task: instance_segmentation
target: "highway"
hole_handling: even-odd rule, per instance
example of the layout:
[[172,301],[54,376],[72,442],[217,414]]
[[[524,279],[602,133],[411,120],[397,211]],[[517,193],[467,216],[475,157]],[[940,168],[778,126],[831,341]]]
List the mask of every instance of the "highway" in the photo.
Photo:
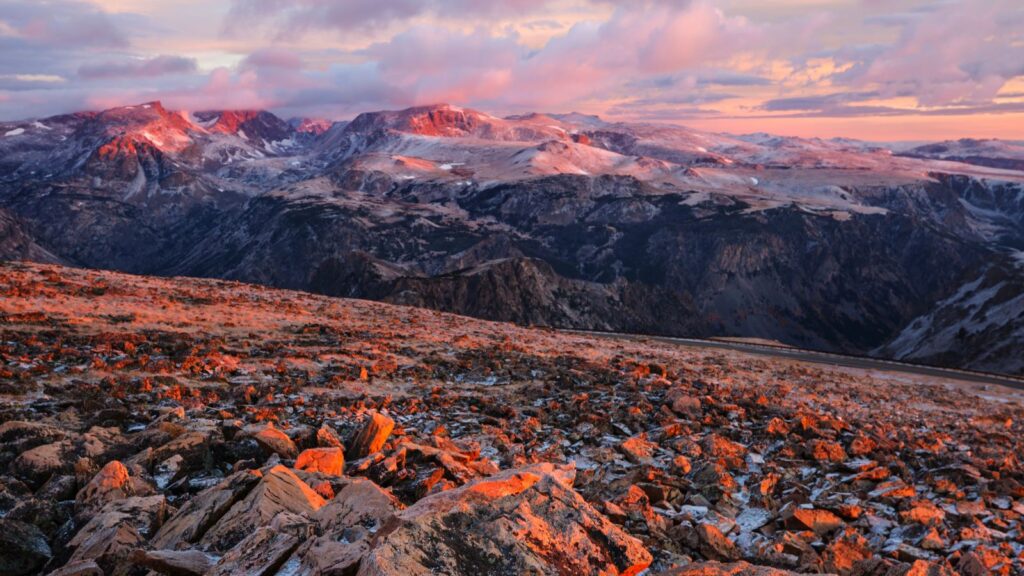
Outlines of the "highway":
[[853,356],[785,347],[718,340],[711,340],[615,333],[595,331],[564,330],[569,333],[624,340],[658,342],[703,349],[719,349],[832,366],[905,373],[952,380],[1003,386],[1024,391],[1024,378],[1020,378],[990,373],[929,366],[889,360]]

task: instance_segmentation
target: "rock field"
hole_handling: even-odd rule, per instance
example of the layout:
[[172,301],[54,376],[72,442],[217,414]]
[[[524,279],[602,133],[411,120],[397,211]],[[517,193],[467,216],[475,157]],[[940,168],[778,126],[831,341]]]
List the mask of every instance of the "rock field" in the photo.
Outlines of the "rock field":
[[475,320],[427,310],[316,296],[222,281],[149,278],[44,265],[0,263],[0,574],[76,575],[520,575],[776,576],[793,572],[891,576],[1024,574],[1024,392],[977,385],[828,367],[643,341],[612,340]]

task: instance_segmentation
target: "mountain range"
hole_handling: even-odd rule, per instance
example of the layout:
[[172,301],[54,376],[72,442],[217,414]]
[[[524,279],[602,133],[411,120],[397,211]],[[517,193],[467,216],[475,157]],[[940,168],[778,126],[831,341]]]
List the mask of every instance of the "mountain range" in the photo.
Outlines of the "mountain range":
[[280,118],[267,111],[175,112],[155,103],[0,124],[0,257],[164,276],[183,275],[239,280],[278,287],[427,307],[520,324],[681,336],[738,336],[771,339],[787,345],[1018,374],[1024,373],[1024,156],[1024,146],[1015,142],[964,140],[899,149],[856,141],[706,133],[674,125],[617,123],[582,114],[530,114],[502,118],[449,104],[361,114],[349,122]]

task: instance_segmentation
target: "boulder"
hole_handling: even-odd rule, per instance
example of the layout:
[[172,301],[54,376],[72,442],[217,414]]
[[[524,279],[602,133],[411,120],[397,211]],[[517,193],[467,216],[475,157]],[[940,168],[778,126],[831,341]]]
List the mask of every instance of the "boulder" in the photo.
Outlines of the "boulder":
[[383,447],[395,426],[394,420],[384,414],[374,411],[352,441],[347,452],[354,459],[359,459],[380,451]]
[[945,512],[934,503],[928,500],[918,500],[911,503],[908,509],[900,512],[901,518],[906,522],[911,522],[931,526],[941,524],[945,517]]
[[735,560],[739,559],[739,552],[734,543],[727,538],[718,527],[712,524],[702,523],[696,529],[699,542],[698,549],[705,558],[721,560]]
[[308,449],[299,454],[295,462],[294,469],[319,473],[336,476],[342,476],[344,471],[344,453],[342,449],[337,447],[330,448],[316,448]]
[[73,551],[70,561],[95,561],[108,574],[126,574],[130,569],[129,555],[136,549],[140,547],[154,534],[166,517],[167,505],[163,495],[143,497],[134,496],[110,502],[104,506],[100,512],[92,516],[67,544]]
[[104,572],[95,561],[89,560],[79,561],[69,562],[63,566],[51,572],[46,576],[105,576]]
[[12,420],[0,424],[0,444],[6,450],[16,454],[20,454],[34,447],[64,439],[65,434],[60,428],[44,423]]
[[47,498],[26,498],[20,502],[5,515],[7,519],[25,522],[33,525],[40,529],[47,538],[53,538],[69,520],[72,516],[70,506],[55,499]]
[[361,559],[369,550],[369,537],[378,531],[401,507],[395,497],[372,482],[364,479],[355,479],[345,487],[331,501],[314,513],[313,518],[317,521],[322,534],[310,543],[302,555],[303,568],[309,573],[325,575],[344,574],[358,566]]
[[1012,573],[1012,563],[1008,558],[998,551],[992,548],[981,546],[961,557],[957,565],[957,571],[964,576],[985,576],[990,575],[1007,576]]
[[700,398],[687,392],[687,391],[681,388],[672,388],[666,395],[665,400],[675,414],[693,419],[698,419],[703,415],[702,404]]
[[198,550],[158,550],[150,551],[138,549],[130,555],[130,561],[134,564],[168,576],[201,576],[209,571],[216,563],[218,559]]
[[374,483],[364,479],[355,479],[339,491],[336,496],[313,514],[313,518],[318,522],[321,529],[325,534],[338,535],[347,528],[359,525],[376,531],[388,519],[401,509],[401,505],[394,496]]
[[945,562],[934,562],[923,560],[917,560],[912,564],[910,568],[903,576],[956,576],[957,573]]
[[86,536],[82,538],[76,537],[73,541],[73,545],[77,546],[75,553],[71,557],[68,563],[85,562],[93,562],[101,568],[104,574],[111,576],[121,576],[129,573],[131,565],[127,560],[132,551],[144,545],[145,539],[131,526],[126,523],[117,525],[107,526],[88,531]]
[[81,455],[94,461],[103,462],[126,455],[132,452],[133,447],[123,433],[117,427],[104,427],[94,426],[81,435],[80,439],[77,443]]
[[260,482],[260,476],[250,471],[240,471],[226,478],[218,484],[199,493],[186,503],[161,527],[152,540],[151,544],[154,549],[171,549],[183,544],[195,543],[233,506],[240,501]]
[[705,453],[713,457],[720,463],[729,469],[733,470],[745,467],[746,463],[745,458],[747,454],[747,449],[743,445],[733,441],[717,433],[709,434],[702,442],[701,445]]
[[828,572],[838,574],[842,576],[849,576],[857,573],[860,564],[874,556],[867,540],[852,528],[848,528],[846,532],[829,543],[822,555],[825,568]]
[[323,424],[317,431],[315,436],[318,447],[325,448],[337,447],[338,448],[343,448],[343,444],[335,431],[328,424]]
[[479,450],[464,450],[451,442],[435,437],[433,446],[418,443],[403,439],[395,453],[394,464],[398,465],[399,461],[403,462],[404,467],[388,470],[392,462],[391,456],[380,463],[380,478],[386,486],[395,480],[390,477],[404,475],[407,470],[419,473],[427,471],[438,476],[421,478],[414,482],[415,500],[434,491],[440,491],[441,486],[450,484],[440,479],[450,480],[452,486],[461,485],[481,476],[488,476],[498,472],[498,468],[492,461],[479,458]]
[[312,534],[312,524],[303,518],[285,511],[276,515],[268,525],[256,528],[223,556],[217,564],[205,574],[212,576],[231,576],[236,575],[271,576],[277,573],[293,553],[306,538]]
[[310,515],[325,504],[324,499],[286,467],[279,465],[270,469],[255,487],[244,498],[233,505],[200,540],[201,545],[206,549],[218,552],[227,551],[253,532],[258,527],[267,525],[280,513],[285,511],[300,515]]
[[658,447],[656,443],[648,441],[645,434],[628,438],[619,444],[619,449],[630,463],[639,465],[652,463],[653,456]]
[[133,494],[134,490],[129,471],[122,462],[114,460],[108,463],[90,480],[88,484],[79,491],[76,497],[76,511],[88,514],[100,509],[109,502],[125,498]]
[[12,465],[13,472],[19,477],[34,487],[39,487],[53,475],[58,473],[71,471],[72,467],[71,457],[73,453],[73,444],[67,440],[42,445],[22,452],[14,461]]
[[461,487],[429,496],[395,515],[375,536],[373,548],[360,564],[358,576],[421,575],[442,573],[477,574],[613,574],[635,576],[651,565],[652,557],[640,542],[624,532],[595,510],[572,488],[575,469],[545,463],[506,471],[489,478],[479,479]]
[[822,462],[841,462],[847,460],[847,455],[842,445],[836,442],[825,440],[816,439],[809,442],[807,446],[808,456],[817,461]]
[[153,462],[162,463],[171,458],[179,458],[177,467],[187,470],[195,470],[202,467],[214,443],[214,433],[209,430],[191,430],[182,433],[165,443],[155,448],[152,453]]
[[703,563],[696,563],[660,573],[656,576],[795,576],[798,573],[764,566],[756,566],[743,562],[727,564],[716,562],[707,562]]
[[783,515],[783,520],[788,528],[800,530],[810,530],[820,535],[834,531],[844,525],[844,521],[829,510],[795,507],[786,511]]
[[298,453],[298,448],[289,436],[269,423],[268,425],[254,434],[253,437],[259,446],[266,452],[272,454],[276,453],[282,458],[291,459],[295,458]]
[[14,576],[36,574],[51,557],[51,550],[43,533],[36,527],[23,522],[0,518],[0,574]]

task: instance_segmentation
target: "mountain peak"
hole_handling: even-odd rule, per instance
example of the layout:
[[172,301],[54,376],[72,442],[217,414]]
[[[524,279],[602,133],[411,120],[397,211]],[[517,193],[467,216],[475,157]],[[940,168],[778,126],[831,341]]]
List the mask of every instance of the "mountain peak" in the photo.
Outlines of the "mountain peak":
[[272,113],[262,110],[221,110],[217,111],[202,111],[192,114],[208,132],[217,132],[227,134],[233,134],[248,138],[262,139],[269,142],[287,139],[293,132],[293,128],[287,123]]
[[371,112],[360,114],[346,128],[349,132],[366,133],[381,130],[389,130],[418,136],[452,138],[468,137],[500,141],[533,141],[566,138],[565,130],[551,122],[523,122],[500,118],[476,110],[443,103],[408,108],[403,110]]
[[297,117],[289,120],[288,123],[295,131],[301,134],[306,134],[314,136],[318,136],[326,132],[334,125],[333,121],[322,118]]
[[160,101],[153,101],[143,104],[118,107],[102,111],[93,118],[99,129],[108,135],[111,139],[108,143],[119,149],[132,148],[127,144],[122,144],[114,141],[126,140],[130,142],[136,142],[143,139],[163,151],[183,149],[193,142],[189,133],[193,130],[191,123],[180,115],[166,110]]
[[363,113],[356,117],[349,125],[352,131],[366,132],[381,129],[389,129],[424,136],[435,136],[456,137],[470,135],[491,117],[478,112],[447,104],[434,104],[412,107],[396,111],[383,111]]

